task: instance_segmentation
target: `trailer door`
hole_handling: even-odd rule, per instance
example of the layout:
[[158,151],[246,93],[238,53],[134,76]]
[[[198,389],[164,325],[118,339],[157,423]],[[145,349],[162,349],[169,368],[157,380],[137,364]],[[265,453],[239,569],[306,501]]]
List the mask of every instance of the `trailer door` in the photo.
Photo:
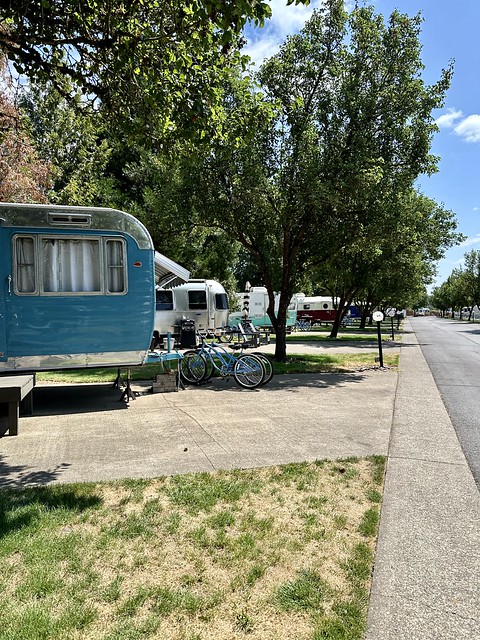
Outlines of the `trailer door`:
[[6,348],[6,297],[11,286],[11,276],[9,268],[10,266],[10,254],[9,245],[7,241],[7,235],[0,226],[0,248],[1,252],[0,265],[1,272],[0,301],[0,361],[6,361],[7,357]]

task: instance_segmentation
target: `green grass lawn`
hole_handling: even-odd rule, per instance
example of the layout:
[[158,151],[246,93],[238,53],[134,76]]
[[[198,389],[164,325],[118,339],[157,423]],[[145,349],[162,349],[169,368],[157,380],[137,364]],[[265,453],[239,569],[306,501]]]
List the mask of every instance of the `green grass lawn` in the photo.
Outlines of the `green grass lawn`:
[[[302,354],[287,356],[287,363],[281,363],[274,362],[274,369],[276,374],[297,373],[321,373],[330,372],[330,373],[354,371],[365,368],[378,367],[379,365],[375,360],[377,356],[375,353],[345,353],[343,354],[332,354],[306,355]],[[399,358],[398,354],[383,354],[383,360],[384,366],[391,367],[397,367]]]
[[[287,341],[317,341],[332,340],[336,342],[349,341],[377,341],[378,331],[376,324],[361,329],[356,324],[344,327],[339,330],[337,338],[330,338],[331,326],[321,326],[311,330],[305,331],[295,331],[287,336]],[[383,322],[381,325],[381,334],[382,340],[391,340],[392,335],[390,322]],[[402,331],[396,329],[396,325],[394,325],[394,340],[401,340]]]
[[61,485],[0,491],[0,639],[5,640],[241,640],[361,640],[364,636],[385,465],[384,457],[283,465],[257,469],[180,475],[167,478],[89,484]]
[[[287,363],[277,363],[272,359],[275,374],[340,372],[353,371],[366,367],[379,366],[375,361],[376,353],[347,353],[343,354],[295,355],[287,356]],[[38,381],[93,383],[113,382],[117,375],[117,368],[102,368],[98,369],[85,369],[66,371],[39,372],[36,376]],[[160,364],[149,364],[131,368],[131,380],[153,380],[157,374],[163,372]],[[395,368],[398,364],[398,355],[383,355],[384,365]]]

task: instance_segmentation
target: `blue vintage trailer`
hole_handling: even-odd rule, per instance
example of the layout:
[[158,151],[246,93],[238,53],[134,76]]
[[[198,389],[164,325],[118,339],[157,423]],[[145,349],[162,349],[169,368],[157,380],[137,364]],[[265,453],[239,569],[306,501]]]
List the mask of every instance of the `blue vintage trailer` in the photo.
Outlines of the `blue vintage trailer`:
[[0,302],[0,373],[90,367],[140,365],[146,360],[153,334],[155,315],[155,281],[174,278],[168,259],[163,262],[161,254],[155,254],[151,238],[146,228],[134,217],[117,209],[0,203],[0,264],[2,283]]

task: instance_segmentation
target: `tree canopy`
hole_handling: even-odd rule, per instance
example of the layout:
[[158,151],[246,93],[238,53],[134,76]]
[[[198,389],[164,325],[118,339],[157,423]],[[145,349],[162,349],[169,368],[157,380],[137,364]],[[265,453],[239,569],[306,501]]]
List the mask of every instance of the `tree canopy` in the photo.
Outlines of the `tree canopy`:
[[[18,72],[34,80],[49,81],[63,97],[75,99],[79,89],[83,95],[83,101],[98,102],[107,115],[122,123],[123,129],[142,133],[153,140],[172,134],[213,134],[218,126],[219,102],[222,84],[230,66],[241,62],[242,30],[248,20],[260,26],[271,13],[269,3],[262,0],[130,0],[123,2],[107,0],[8,0],[0,6],[0,48]],[[288,0],[287,4],[299,3],[303,0]]]
[[447,309],[451,309],[453,315],[455,309],[460,310],[464,307],[469,307],[469,319],[475,306],[480,308],[480,251],[476,250],[472,250],[465,253],[463,257],[463,265],[454,269],[447,280],[433,290],[432,295],[432,303],[443,312]]

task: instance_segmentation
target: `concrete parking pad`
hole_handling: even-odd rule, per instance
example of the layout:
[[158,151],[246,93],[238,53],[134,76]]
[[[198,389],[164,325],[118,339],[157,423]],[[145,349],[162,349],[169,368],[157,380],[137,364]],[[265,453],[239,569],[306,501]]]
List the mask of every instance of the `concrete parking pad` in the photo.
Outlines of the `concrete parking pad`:
[[122,392],[108,384],[38,384],[35,390],[34,415],[21,417],[18,437],[0,438],[0,487],[57,482],[97,481],[130,477],[152,477],[192,471],[251,467],[306,460],[387,454],[397,376],[395,371],[377,369],[349,374],[308,374],[275,376],[271,383],[257,390],[243,390],[231,380],[216,380],[207,385],[168,393],[147,394],[148,384],[133,387],[144,394],[126,404],[118,400]]

